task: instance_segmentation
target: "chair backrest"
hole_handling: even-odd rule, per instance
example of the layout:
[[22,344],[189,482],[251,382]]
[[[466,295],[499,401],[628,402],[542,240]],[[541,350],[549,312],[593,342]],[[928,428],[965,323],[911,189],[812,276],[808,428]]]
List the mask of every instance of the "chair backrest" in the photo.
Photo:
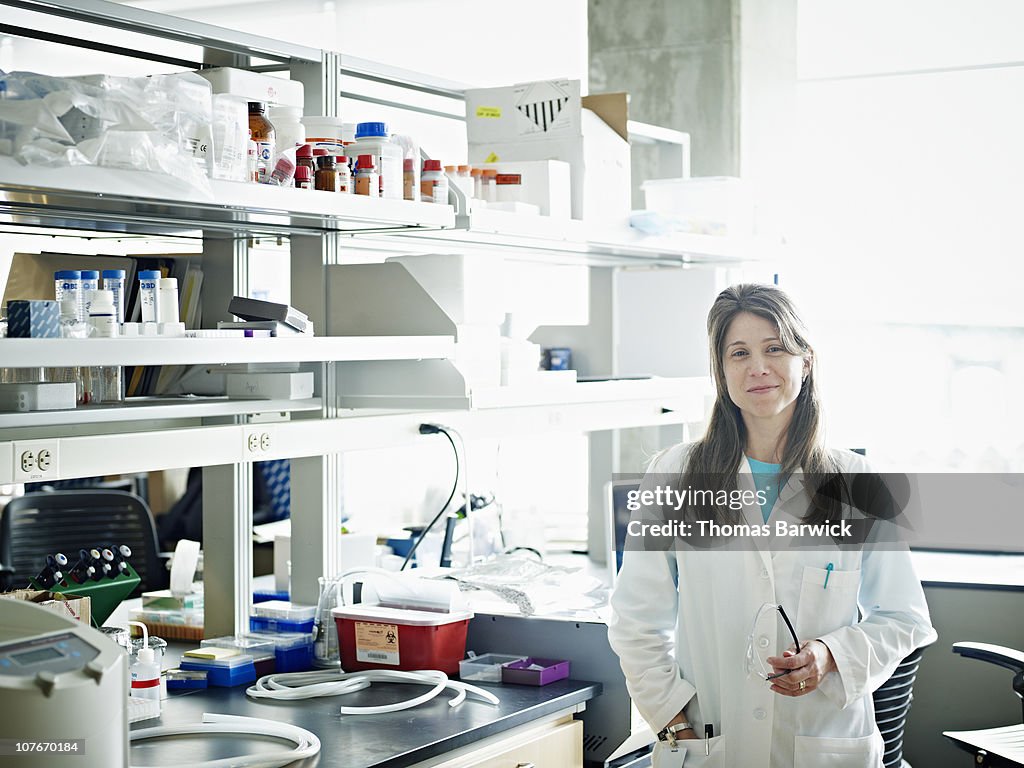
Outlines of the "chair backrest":
[[902,752],[904,729],[913,699],[912,691],[923,649],[918,647],[899,664],[889,680],[873,693],[876,723],[882,735],[885,747],[883,762],[885,768],[898,768],[902,763]]
[[129,561],[140,577],[141,582],[137,592],[166,588],[167,576],[160,558],[153,517],[147,505],[140,497],[124,491],[110,490],[73,490],[29,493],[11,500],[0,515],[0,562],[13,567],[12,586],[23,586],[44,567],[47,553],[63,552],[74,564],[81,549],[111,544],[129,546],[133,552]]

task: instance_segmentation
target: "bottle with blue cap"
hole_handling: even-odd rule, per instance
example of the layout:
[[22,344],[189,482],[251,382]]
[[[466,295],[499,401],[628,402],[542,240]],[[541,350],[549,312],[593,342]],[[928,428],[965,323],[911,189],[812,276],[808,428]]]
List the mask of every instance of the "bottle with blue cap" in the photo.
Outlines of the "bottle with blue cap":
[[117,269],[108,269],[102,271],[103,289],[111,291],[115,308],[116,321],[119,325],[125,323],[124,294],[126,275],[125,270]]
[[86,321],[81,311],[82,303],[82,298],[81,272],[77,270],[59,270],[54,273],[55,285],[55,299],[59,308],[65,296],[73,296],[76,309],[76,320],[82,322]]
[[141,319],[143,323],[150,322],[158,322],[158,311],[157,306],[158,284],[162,276],[160,270],[141,270],[139,274],[139,296],[141,308]]
[[403,199],[403,167],[404,153],[402,147],[390,140],[386,122],[363,122],[356,125],[355,145],[347,150],[349,156],[370,155],[374,157],[374,164],[379,175],[379,197],[399,200]]
[[81,287],[80,294],[81,308],[80,317],[84,322],[88,322],[93,294],[93,292],[99,289],[99,283],[100,273],[96,270],[81,270]]

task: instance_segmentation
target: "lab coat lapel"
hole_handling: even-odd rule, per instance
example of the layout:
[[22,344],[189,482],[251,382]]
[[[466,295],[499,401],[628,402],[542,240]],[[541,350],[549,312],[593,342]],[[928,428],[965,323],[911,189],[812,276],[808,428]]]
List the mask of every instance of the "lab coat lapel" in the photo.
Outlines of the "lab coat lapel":
[[[773,573],[771,559],[771,537],[752,537],[753,544],[761,561],[763,568],[767,569],[769,574]],[[749,491],[756,494],[754,481],[748,460],[742,457],[737,472],[737,486],[740,491]],[[751,526],[763,526],[765,523],[760,505],[755,502],[743,505],[743,522]]]

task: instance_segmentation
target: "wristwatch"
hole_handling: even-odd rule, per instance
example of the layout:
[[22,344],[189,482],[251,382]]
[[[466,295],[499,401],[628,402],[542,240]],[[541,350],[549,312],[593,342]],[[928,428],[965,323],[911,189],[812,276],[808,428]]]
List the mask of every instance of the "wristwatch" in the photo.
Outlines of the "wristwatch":
[[692,730],[692,726],[688,721],[667,726],[656,735],[659,740],[667,742],[672,750],[677,750],[677,742],[676,735],[683,731]]

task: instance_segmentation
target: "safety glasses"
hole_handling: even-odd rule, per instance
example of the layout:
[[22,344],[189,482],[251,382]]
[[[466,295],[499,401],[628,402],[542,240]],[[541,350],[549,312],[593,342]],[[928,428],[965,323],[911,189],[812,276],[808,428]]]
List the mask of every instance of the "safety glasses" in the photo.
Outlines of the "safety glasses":
[[794,627],[781,604],[764,603],[758,611],[754,619],[748,639],[746,651],[745,668],[748,677],[756,676],[766,681],[770,681],[788,674],[791,670],[774,673],[767,668],[763,659],[756,649],[760,645],[764,651],[770,644],[770,640],[766,643],[767,635],[762,633],[760,640],[756,639],[759,627],[765,616],[770,612],[777,611],[786,625],[793,640],[794,646],[799,652],[801,645],[796,634]]

